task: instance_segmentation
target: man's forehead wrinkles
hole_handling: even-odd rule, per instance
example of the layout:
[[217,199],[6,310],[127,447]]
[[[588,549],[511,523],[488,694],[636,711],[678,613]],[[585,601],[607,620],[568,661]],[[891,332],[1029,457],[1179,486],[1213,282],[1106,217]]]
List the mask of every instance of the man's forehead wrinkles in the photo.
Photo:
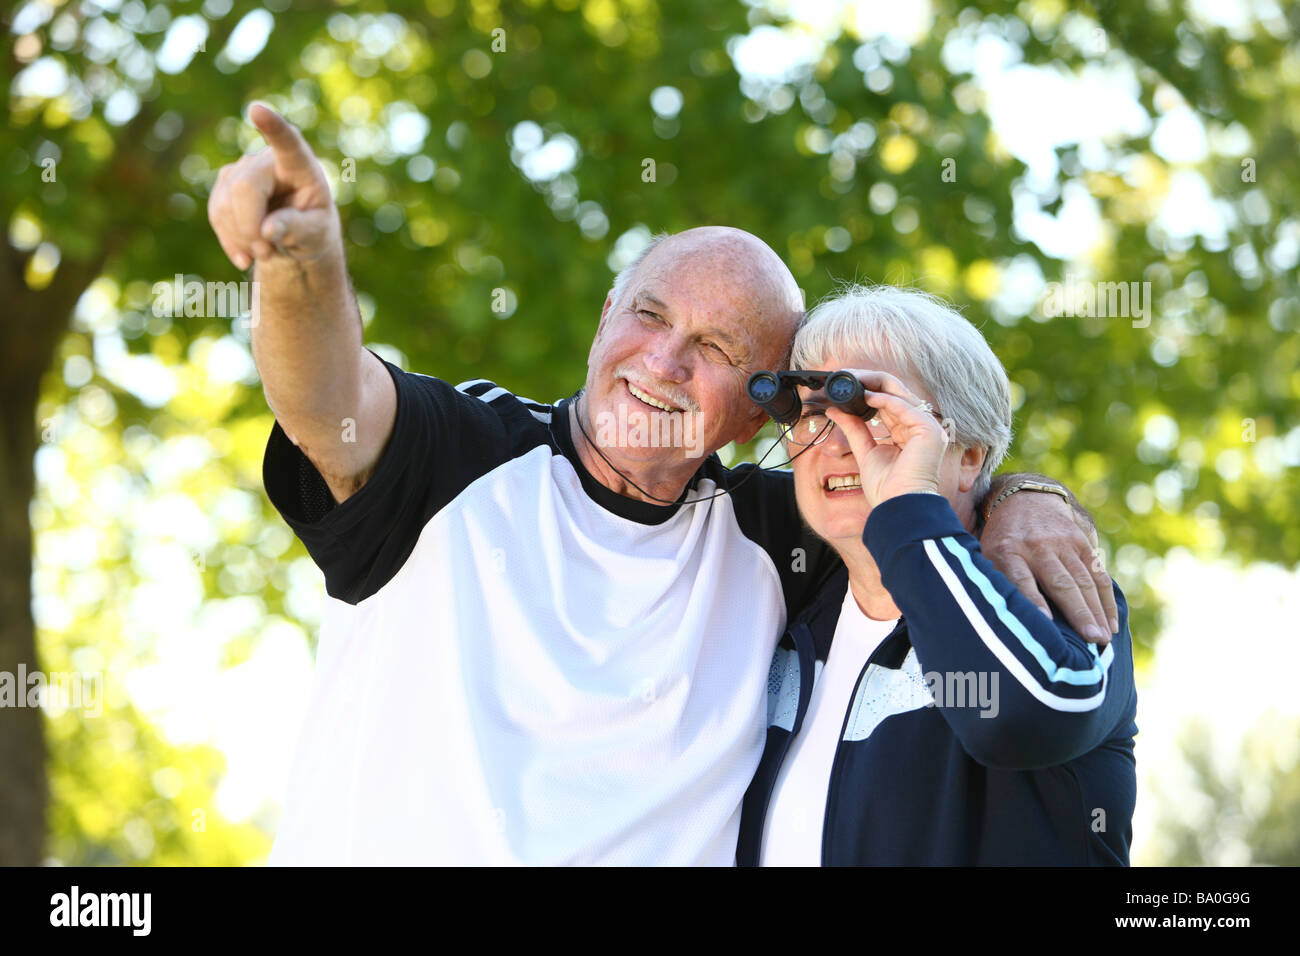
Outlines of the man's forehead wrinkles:
[[[633,303],[649,305],[666,312],[685,312],[694,313],[702,322],[714,327],[717,332],[722,333],[726,331],[718,324],[719,317],[732,317],[747,325],[747,318],[754,310],[743,303],[726,302],[694,303],[688,299],[685,303],[678,299],[676,306],[665,299],[674,297],[669,293],[659,294],[654,288],[644,286],[635,293]],[[677,306],[688,306],[681,310]]]
[[689,268],[683,269],[683,262],[652,263],[640,279],[632,298],[633,308],[647,307],[677,321],[688,316],[699,322],[700,334],[713,335],[726,342],[733,358],[743,363],[756,360],[761,355],[767,364],[780,363],[779,357],[766,357],[769,351],[788,353],[794,329],[773,311],[781,311],[764,288],[755,289],[741,277],[722,278],[710,277],[701,283],[699,273],[691,274]]
[[650,305],[665,311],[670,309],[669,305],[652,292],[645,289],[637,290],[633,302]]

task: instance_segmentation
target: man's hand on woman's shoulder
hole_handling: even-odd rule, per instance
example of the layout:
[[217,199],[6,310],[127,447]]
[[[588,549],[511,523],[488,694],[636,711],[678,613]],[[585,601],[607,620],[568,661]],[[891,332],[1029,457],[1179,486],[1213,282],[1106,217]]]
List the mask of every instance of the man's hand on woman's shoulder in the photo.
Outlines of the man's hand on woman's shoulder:
[[[1076,507],[1072,494],[1069,502],[1057,495],[1025,491],[1013,494],[1001,501],[989,517],[980,536],[981,550],[1002,574],[1048,616],[1052,616],[1044,593],[1064,612],[1068,623],[1086,640],[1105,645],[1118,629],[1118,614],[1110,578],[1101,559],[1096,532],[1089,516]],[[1032,476],[1016,475],[996,478],[983,507],[994,500],[1009,479]]]

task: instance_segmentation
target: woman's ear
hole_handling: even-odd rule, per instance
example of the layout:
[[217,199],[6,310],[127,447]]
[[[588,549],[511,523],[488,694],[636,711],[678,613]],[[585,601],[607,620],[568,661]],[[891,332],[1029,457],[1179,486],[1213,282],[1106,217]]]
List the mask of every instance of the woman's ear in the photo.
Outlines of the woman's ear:
[[962,493],[968,493],[975,485],[987,454],[987,449],[976,447],[963,448],[958,469],[958,491]]

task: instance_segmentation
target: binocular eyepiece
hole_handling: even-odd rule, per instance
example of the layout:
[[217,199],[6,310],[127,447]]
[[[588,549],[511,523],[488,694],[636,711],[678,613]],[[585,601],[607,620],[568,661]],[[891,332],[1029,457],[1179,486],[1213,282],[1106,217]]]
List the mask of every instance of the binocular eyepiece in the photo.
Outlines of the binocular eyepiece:
[[798,386],[824,390],[829,402],[849,414],[865,418],[870,409],[865,400],[865,390],[855,374],[842,370],[834,372],[796,370],[780,372],[763,370],[755,373],[748,379],[747,390],[750,399],[775,420],[787,426],[795,424],[800,418],[802,403],[797,391]]

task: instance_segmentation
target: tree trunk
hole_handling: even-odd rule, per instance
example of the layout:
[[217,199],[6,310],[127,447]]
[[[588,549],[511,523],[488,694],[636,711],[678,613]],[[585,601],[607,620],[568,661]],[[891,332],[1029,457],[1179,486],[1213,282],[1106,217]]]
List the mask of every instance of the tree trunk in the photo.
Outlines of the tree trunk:
[[31,604],[32,546],[29,507],[34,491],[35,414],[40,378],[29,378],[0,380],[0,681],[13,681],[14,698],[0,706],[0,865],[35,865],[41,863],[47,798],[43,712],[27,705],[25,682],[19,682],[20,667],[28,674],[39,669]]
[[54,282],[40,293],[29,289],[23,279],[27,256],[5,244],[0,266],[0,386],[0,682],[12,682],[14,696],[0,707],[0,865],[37,865],[42,862],[48,797],[43,710],[28,706],[26,681],[19,683],[20,669],[28,676],[39,671],[31,593],[33,543],[29,508],[35,488],[34,460],[39,430],[36,415],[42,376],[51,365],[78,298],[101,270],[108,254],[107,247],[90,261],[63,261]]
[[[147,106],[123,129],[112,160],[83,190],[131,194],[132,200],[122,207],[134,213],[107,227],[95,252],[87,259],[62,258],[51,284],[39,291],[29,288],[24,277],[31,252],[17,249],[0,236],[0,681],[17,681],[19,666],[29,675],[38,671],[34,622],[31,611],[32,538],[29,509],[34,490],[34,456],[40,432],[36,417],[42,375],[49,369],[78,300],[116,251],[165,211],[166,191],[156,188],[170,174],[202,127],[190,126],[159,153],[143,145],[145,135],[159,117]],[[0,706],[0,865],[37,865],[42,861],[48,792],[42,710],[25,706]],[[0,223],[9,223],[14,212],[9,196],[0,195]],[[223,45],[234,23],[213,31],[208,42]],[[15,695],[26,705],[26,687],[14,687]],[[8,77],[13,77],[17,63],[10,61]]]

